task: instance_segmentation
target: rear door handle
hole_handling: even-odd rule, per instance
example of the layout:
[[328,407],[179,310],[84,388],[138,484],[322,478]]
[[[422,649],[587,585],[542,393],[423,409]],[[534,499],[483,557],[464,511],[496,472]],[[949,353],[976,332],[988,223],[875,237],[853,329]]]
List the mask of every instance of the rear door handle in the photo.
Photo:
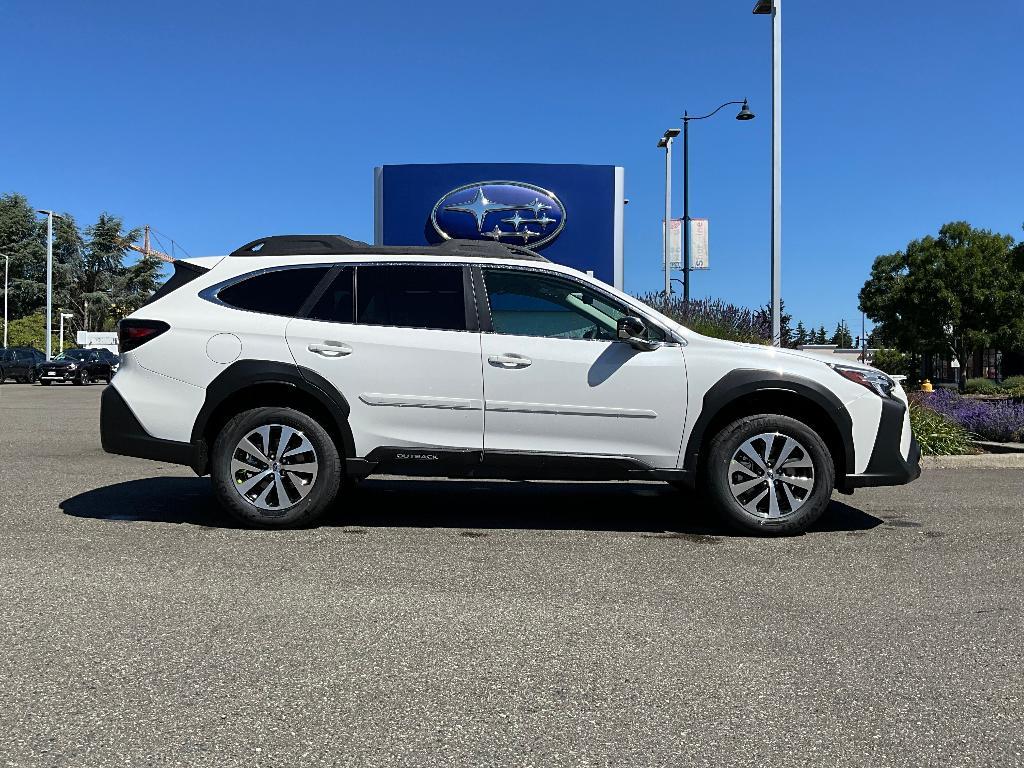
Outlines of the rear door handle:
[[525,356],[511,353],[488,356],[488,362],[494,366],[511,369],[528,367],[532,364],[532,360]]
[[323,343],[312,343],[307,346],[309,351],[327,358],[337,358],[347,356],[351,354],[353,350],[349,345],[336,341],[326,341]]

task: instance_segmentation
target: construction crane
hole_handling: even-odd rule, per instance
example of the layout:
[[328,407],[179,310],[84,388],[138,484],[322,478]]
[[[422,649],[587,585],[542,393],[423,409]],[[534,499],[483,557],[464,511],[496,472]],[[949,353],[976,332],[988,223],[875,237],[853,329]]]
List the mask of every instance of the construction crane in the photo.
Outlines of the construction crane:
[[153,257],[168,263],[174,263],[176,258],[161,251],[152,249],[150,243],[150,225],[144,225],[143,242],[141,246],[131,243],[126,243],[127,247],[146,256]]

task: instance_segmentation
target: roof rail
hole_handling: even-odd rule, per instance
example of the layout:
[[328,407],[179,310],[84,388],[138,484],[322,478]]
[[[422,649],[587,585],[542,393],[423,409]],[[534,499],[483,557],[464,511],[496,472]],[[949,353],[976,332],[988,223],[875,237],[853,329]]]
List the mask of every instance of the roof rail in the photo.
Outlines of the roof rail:
[[372,245],[339,235],[280,235],[261,238],[250,242],[232,251],[230,257],[276,256],[289,255],[421,255],[463,257],[507,258],[548,262],[546,258],[528,248],[492,241],[481,241],[458,239],[446,240],[434,245],[386,246]]

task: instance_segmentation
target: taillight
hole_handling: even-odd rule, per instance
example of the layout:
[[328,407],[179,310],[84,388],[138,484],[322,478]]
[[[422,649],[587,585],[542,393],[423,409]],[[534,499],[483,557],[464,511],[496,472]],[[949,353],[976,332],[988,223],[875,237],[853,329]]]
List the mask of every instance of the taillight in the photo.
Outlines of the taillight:
[[119,354],[123,354],[136,348],[169,330],[170,326],[166,322],[154,320],[130,319],[124,319],[118,325],[118,344]]

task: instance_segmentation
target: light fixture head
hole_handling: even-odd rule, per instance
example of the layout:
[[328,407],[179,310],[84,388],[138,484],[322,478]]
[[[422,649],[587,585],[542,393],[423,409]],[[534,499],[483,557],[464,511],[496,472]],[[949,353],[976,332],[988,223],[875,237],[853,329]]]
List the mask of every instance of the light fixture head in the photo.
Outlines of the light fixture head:
[[753,14],[758,15],[762,15],[771,14],[773,10],[773,0],[757,0],[753,9]]
[[740,110],[736,116],[736,119],[742,121],[752,120],[756,116],[749,109],[748,104],[746,99],[744,99]]

